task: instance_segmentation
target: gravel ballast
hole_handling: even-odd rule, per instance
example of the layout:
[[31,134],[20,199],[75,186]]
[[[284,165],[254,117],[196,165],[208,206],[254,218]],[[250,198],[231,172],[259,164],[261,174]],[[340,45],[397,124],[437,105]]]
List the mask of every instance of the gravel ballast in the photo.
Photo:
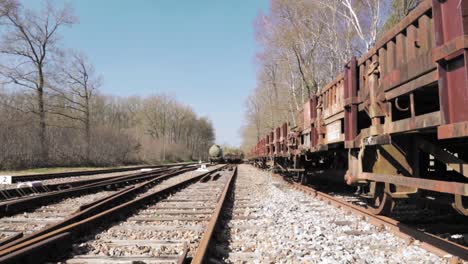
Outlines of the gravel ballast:
[[417,246],[417,241],[411,245],[387,231],[379,229],[363,220],[359,217],[329,205],[325,202],[315,199],[289,187],[279,180],[272,178],[269,173],[259,170],[249,165],[240,165],[235,188],[235,197],[232,218],[227,224],[228,228],[228,245],[218,245],[218,250],[227,251],[223,261],[230,263],[445,263],[445,260]]
[[[100,263],[177,263],[179,254],[183,251],[185,245],[190,249],[189,254],[195,252],[204,230],[227,179],[225,171],[224,176],[215,181],[210,181],[202,183],[198,182],[176,191],[160,201],[148,204],[137,211],[106,229],[73,245],[73,253],[65,263],[86,263],[96,259]],[[205,173],[204,171],[190,171],[179,175],[172,177],[149,189],[140,196],[155,192],[167,187],[187,180]],[[208,167],[209,171],[215,170],[218,166]]]

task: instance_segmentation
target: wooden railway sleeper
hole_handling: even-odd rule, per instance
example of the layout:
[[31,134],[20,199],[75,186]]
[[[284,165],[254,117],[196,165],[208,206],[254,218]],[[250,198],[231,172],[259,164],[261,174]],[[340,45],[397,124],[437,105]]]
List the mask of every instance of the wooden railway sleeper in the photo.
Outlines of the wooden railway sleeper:
[[0,192],[5,199],[10,199],[10,197],[6,191],[5,193],[2,189]]

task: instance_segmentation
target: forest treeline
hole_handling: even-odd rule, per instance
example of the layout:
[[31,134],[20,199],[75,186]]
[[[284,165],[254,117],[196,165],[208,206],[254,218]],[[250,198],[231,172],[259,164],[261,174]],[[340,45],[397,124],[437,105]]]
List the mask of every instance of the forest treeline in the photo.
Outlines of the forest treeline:
[[249,150],[262,137],[276,127],[287,121],[294,126],[297,113],[311,94],[315,93],[342,71],[344,66],[353,55],[358,57],[371,48],[381,34],[398,22],[412,10],[416,7],[420,0],[297,0],[270,0],[270,10],[266,14],[260,13],[255,21],[256,39],[261,48],[256,57],[257,69],[257,85],[247,99],[246,104],[245,123],[242,129],[243,142],[242,146],[245,151]]
[[66,27],[72,27],[78,20],[70,5],[57,6],[45,1],[40,11],[28,9],[17,0],[0,0],[0,76],[1,80],[0,95],[0,169],[8,169],[53,166],[101,166],[188,160],[206,158],[208,148],[214,141],[214,130],[210,120],[199,116],[188,106],[167,95],[156,95],[145,98],[133,97],[126,98],[109,96],[101,93],[102,77],[94,67],[92,62],[84,53],[65,47],[61,42],[61,31]]

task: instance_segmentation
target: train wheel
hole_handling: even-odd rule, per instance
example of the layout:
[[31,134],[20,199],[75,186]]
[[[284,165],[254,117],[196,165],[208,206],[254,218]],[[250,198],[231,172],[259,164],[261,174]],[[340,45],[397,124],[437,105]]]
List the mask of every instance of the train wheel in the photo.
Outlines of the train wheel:
[[368,209],[374,214],[383,215],[390,215],[395,205],[395,203],[393,199],[390,194],[386,192],[384,183],[376,183],[375,193],[375,197],[369,201],[368,205]]

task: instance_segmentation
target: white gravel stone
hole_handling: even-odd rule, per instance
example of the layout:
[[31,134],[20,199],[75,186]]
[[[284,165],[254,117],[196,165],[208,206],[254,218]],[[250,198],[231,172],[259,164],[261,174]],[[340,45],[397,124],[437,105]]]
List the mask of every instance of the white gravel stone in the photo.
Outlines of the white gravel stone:
[[[229,250],[232,254],[224,261],[231,263],[444,263],[445,260],[414,245],[409,245],[389,232],[380,230],[356,216],[343,211],[288,187],[281,182],[271,177],[269,173],[256,169],[249,165],[240,165],[237,178],[234,211],[242,204],[247,204],[245,198],[252,199],[248,204],[253,205],[253,209],[245,209],[249,217],[254,215],[256,219],[237,219],[235,215],[228,223],[231,235]],[[256,252],[255,262],[232,252]]]

